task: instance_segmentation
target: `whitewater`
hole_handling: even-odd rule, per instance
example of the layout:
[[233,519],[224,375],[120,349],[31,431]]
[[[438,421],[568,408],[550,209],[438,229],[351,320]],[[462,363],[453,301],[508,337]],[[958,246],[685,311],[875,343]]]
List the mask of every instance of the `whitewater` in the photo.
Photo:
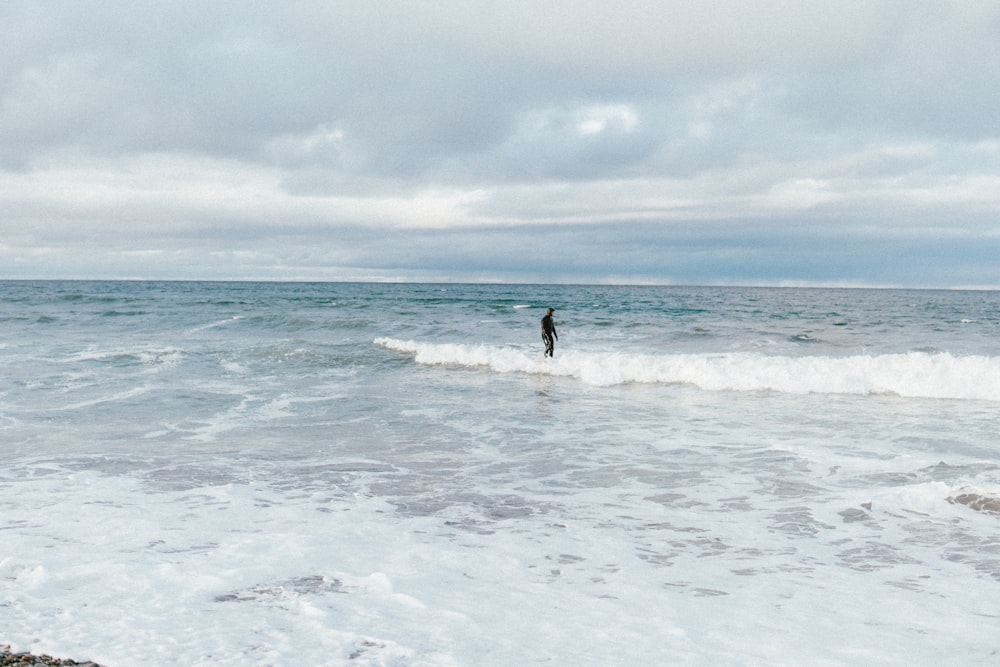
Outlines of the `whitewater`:
[[[0,490],[0,645],[107,665],[833,665],[996,664],[1000,658],[1000,461],[995,416],[1000,404],[1000,293],[984,291],[526,285],[0,281]],[[539,319],[551,305],[559,332],[554,359],[543,358]]]
[[417,363],[479,367],[499,372],[517,372],[572,377],[592,385],[603,386],[627,383],[682,384],[709,390],[757,391],[768,390],[790,393],[871,394],[882,393],[913,397],[1000,400],[1000,359],[977,355],[957,358],[947,353],[932,354],[917,352],[876,356],[785,358],[748,353],[664,355],[570,352],[560,356],[559,361],[537,358],[537,354],[485,345],[437,344],[379,338],[375,342],[389,349],[413,353]]

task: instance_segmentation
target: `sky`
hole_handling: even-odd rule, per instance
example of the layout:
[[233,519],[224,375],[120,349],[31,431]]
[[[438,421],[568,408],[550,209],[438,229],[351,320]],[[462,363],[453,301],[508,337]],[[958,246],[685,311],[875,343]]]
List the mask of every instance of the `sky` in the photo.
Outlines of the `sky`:
[[660,0],[394,0],[216,0],[2,0],[0,15],[0,279],[363,280],[946,287],[1000,287],[1000,3],[992,1]]

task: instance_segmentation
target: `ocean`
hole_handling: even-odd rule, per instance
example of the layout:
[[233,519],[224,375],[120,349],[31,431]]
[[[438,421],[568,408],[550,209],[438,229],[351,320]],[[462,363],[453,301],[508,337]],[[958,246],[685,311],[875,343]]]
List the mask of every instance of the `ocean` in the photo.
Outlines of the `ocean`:
[[[0,645],[118,667],[142,665],[1000,665],[1000,292],[974,291],[546,285],[5,281],[0,290]],[[552,359],[543,358],[539,319],[552,306],[559,338]]]

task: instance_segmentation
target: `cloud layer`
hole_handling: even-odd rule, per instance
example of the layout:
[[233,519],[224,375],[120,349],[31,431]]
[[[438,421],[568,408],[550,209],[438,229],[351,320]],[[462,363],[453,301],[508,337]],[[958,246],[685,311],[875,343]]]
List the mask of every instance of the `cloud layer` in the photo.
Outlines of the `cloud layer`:
[[0,231],[1,277],[263,278],[889,284],[928,286],[1000,285],[1000,138],[995,119],[1000,116],[1000,10],[994,2],[622,2],[388,2],[140,2],[42,3],[14,0],[0,6]]

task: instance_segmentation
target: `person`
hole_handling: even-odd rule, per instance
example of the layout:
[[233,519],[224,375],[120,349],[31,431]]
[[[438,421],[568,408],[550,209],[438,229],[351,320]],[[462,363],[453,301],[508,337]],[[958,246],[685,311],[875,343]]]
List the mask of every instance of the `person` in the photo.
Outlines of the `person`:
[[545,345],[545,349],[544,356],[554,357],[554,340],[558,340],[558,338],[552,316],[555,311],[551,307],[547,309],[547,312],[541,321],[542,331],[542,338]]

